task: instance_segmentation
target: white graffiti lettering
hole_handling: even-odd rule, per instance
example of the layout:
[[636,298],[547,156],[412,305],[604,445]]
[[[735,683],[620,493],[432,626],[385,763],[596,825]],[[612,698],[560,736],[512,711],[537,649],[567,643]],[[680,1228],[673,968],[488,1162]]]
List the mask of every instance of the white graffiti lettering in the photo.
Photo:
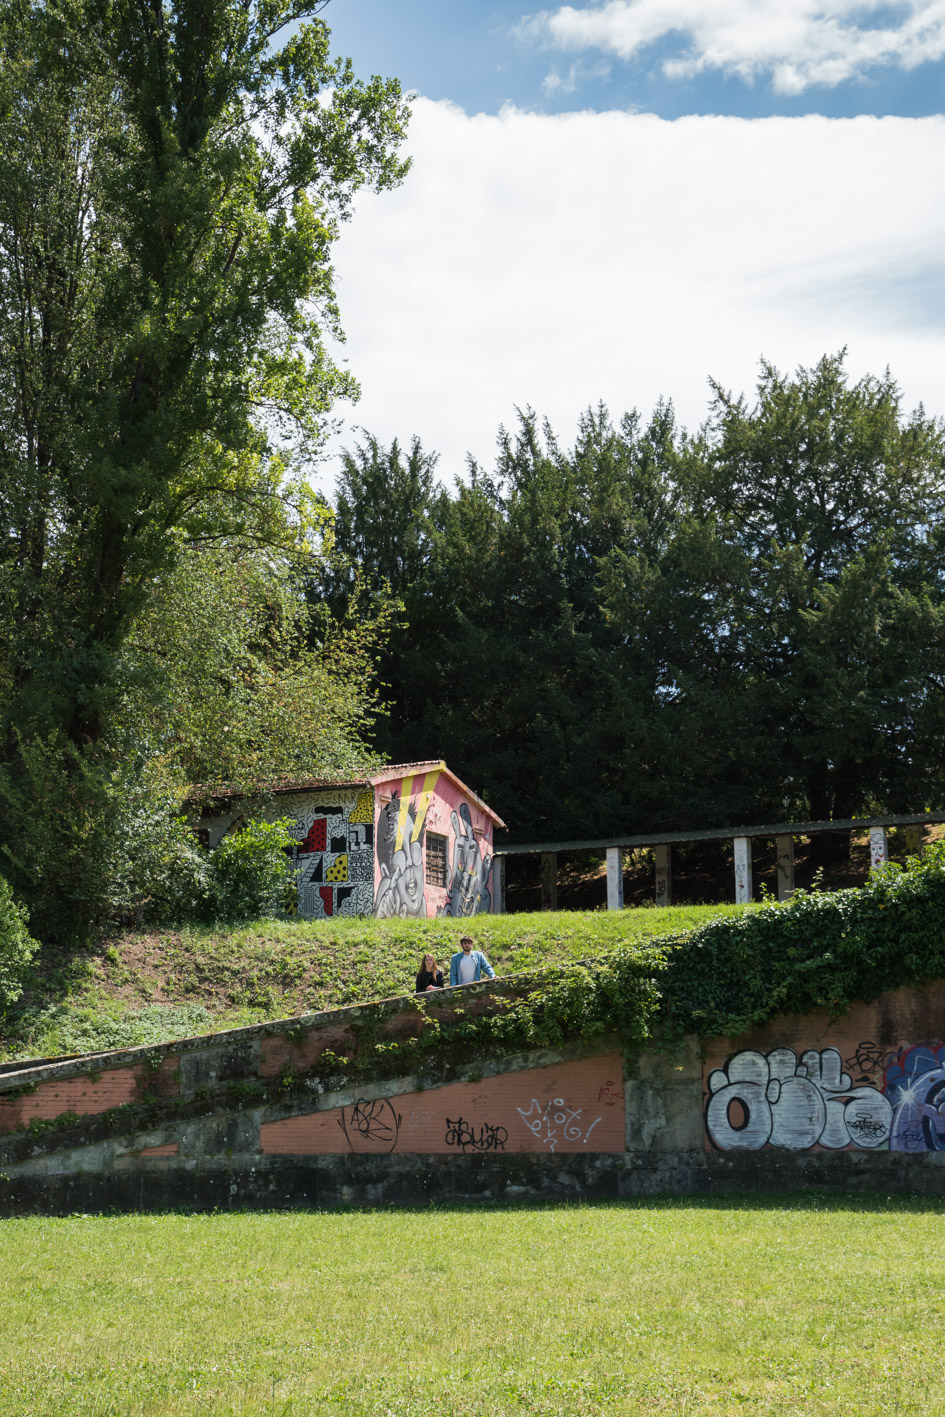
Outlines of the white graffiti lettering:
[[872,1150],[888,1143],[892,1124],[892,1106],[888,1098],[871,1086],[853,1086],[837,1049],[807,1050],[799,1059],[792,1049],[778,1048],[766,1055],[754,1050],[745,1050],[731,1057],[724,1068],[714,1070],[707,1079],[709,1095],[705,1122],[710,1139],[720,1150],[759,1150],[767,1144],[798,1151],[818,1145],[827,1149],[840,1149],[852,1145]]
[[585,1146],[592,1131],[601,1120],[600,1114],[585,1129],[582,1108],[572,1109],[559,1097],[542,1106],[534,1097],[528,1110],[516,1109],[524,1123],[533,1134],[550,1152],[554,1152],[560,1140],[582,1141]]

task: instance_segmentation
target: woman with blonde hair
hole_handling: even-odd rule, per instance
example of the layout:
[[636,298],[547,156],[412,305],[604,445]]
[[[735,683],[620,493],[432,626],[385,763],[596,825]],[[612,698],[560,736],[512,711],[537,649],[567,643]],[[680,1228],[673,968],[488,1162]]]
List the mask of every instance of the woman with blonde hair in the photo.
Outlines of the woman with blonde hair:
[[444,977],[442,971],[438,966],[434,956],[430,954],[424,954],[421,968],[417,976],[415,992],[420,993],[444,988]]

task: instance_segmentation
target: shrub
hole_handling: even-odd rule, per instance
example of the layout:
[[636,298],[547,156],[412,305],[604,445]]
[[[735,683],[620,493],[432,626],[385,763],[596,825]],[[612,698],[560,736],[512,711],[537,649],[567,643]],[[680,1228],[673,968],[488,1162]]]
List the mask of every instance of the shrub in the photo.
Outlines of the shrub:
[[30,937],[27,929],[28,917],[25,909],[16,903],[6,880],[0,876],[0,1010],[16,1001],[22,992],[22,976],[39,944]]
[[210,857],[180,813],[177,794],[150,792],[143,786],[127,792],[119,818],[110,876],[110,906],[113,917],[138,924],[147,921],[176,924],[204,919],[211,913],[212,877]]
[[289,818],[272,823],[256,820],[250,821],[238,832],[226,837],[211,855],[213,902],[218,919],[233,922],[269,915],[284,915],[290,912],[296,900],[295,873],[288,854],[295,843],[288,830]]
[[672,1030],[698,1033],[704,1037],[740,1034],[779,1012],[803,1014],[820,1008],[838,1017],[857,999],[872,1000],[884,992],[945,977],[945,842],[928,846],[922,859],[910,858],[905,868],[892,863],[876,873],[864,887],[829,893],[800,894],[787,904],[772,903],[738,917],[715,920],[672,944],[664,984],[664,1018]]

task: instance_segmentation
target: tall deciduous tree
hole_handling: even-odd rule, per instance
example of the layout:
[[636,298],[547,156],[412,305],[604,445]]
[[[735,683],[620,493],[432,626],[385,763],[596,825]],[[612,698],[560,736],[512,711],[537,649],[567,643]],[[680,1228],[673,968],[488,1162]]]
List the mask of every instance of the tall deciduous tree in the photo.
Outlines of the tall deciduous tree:
[[122,648],[157,579],[166,574],[187,541],[283,545],[305,529],[307,492],[290,456],[316,437],[333,399],[356,388],[332,358],[326,340],[339,333],[330,248],[359,186],[392,187],[406,170],[396,153],[407,115],[396,81],[358,82],[346,62],[333,62],[316,0],[46,0],[2,0],[0,7],[0,361],[7,374],[0,386],[0,601],[2,713],[0,831],[22,887],[36,889],[38,875],[69,914],[89,909],[89,845],[108,813],[110,721],[121,696]]

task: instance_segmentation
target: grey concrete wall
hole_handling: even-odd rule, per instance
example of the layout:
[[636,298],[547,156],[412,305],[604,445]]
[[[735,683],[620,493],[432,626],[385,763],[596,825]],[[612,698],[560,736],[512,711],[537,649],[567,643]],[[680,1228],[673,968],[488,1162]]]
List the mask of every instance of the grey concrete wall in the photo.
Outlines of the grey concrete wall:
[[[780,1017],[740,1040],[684,1040],[678,1049],[627,1056],[616,1038],[579,1041],[563,1048],[457,1061],[435,1054],[414,1075],[346,1074],[338,1061],[327,1071],[323,1054],[335,1059],[358,1047],[359,1029],[379,1040],[407,1037],[423,1019],[413,998],[335,1011],[148,1048],[36,1064],[0,1074],[0,1215],[103,1209],[262,1208],[478,1203],[819,1188],[945,1194],[945,996],[945,984],[857,1005],[845,1019]],[[896,1069],[911,1068],[908,1106],[918,1107],[911,1132],[889,1124],[887,1140],[845,1144],[811,1139],[809,1114],[800,1131],[784,1131],[794,1106],[863,1119],[872,1104],[897,1118]],[[387,1106],[399,1118],[423,1111],[431,1141],[405,1149],[406,1130],[397,1133],[385,1154],[366,1154],[333,1121]],[[745,1122],[732,1122],[734,1143],[715,1145],[705,1119],[722,1074],[738,1108],[766,1107],[788,1141],[759,1140]],[[519,977],[440,995],[433,1006],[446,1029],[459,1006],[469,1013],[499,1009],[530,982]],[[495,1149],[444,1151],[441,1113],[489,1131]],[[533,1096],[581,1123],[542,1131],[526,1111]],[[590,1106],[556,1094],[589,1079],[598,1101]],[[276,1154],[264,1142],[272,1133],[301,1137],[300,1150]],[[754,1079],[770,1074],[787,1080],[776,1087]],[[510,1117],[526,1122],[514,1133]]]

